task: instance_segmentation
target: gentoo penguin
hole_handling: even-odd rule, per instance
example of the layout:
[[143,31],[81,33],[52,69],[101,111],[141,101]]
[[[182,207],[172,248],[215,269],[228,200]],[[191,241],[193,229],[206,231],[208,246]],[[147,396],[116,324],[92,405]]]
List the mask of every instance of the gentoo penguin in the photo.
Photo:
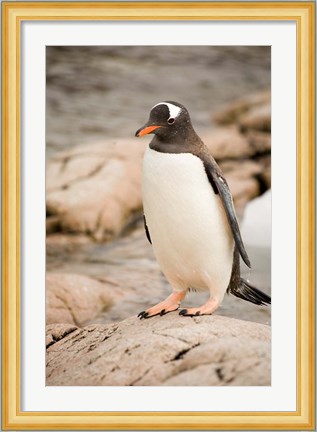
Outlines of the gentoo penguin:
[[138,315],[141,319],[164,314],[177,310],[189,289],[208,290],[210,295],[208,300],[202,307],[182,309],[180,315],[191,316],[212,314],[220,305],[226,292],[258,305],[270,304],[271,298],[240,277],[239,254],[249,268],[250,262],[243,244],[229,187],[219,167],[193,128],[187,109],[179,103],[168,101],[156,104],[151,110],[148,122],[135,133],[138,138],[148,134],[155,134],[145,153],[143,162],[142,185],[145,230],[147,237],[153,247],[155,256],[164,274],[172,287],[172,293],[163,301]]

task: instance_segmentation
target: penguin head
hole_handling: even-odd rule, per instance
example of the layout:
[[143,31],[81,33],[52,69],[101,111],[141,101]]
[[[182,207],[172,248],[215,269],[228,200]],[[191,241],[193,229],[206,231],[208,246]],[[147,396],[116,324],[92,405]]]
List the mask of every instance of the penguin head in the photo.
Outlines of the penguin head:
[[179,103],[170,101],[164,101],[166,102],[161,102],[152,107],[149,118],[146,124],[136,131],[135,136],[140,137],[153,133],[159,138],[164,139],[169,139],[178,134],[185,132],[187,129],[192,127],[188,111],[184,106]]

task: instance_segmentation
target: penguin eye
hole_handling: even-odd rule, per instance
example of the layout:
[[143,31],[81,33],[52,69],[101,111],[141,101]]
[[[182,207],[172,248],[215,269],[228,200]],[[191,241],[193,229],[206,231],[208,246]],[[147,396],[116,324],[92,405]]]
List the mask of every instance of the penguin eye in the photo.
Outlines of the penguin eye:
[[169,118],[167,122],[169,123],[167,124],[173,124],[175,122],[175,118]]

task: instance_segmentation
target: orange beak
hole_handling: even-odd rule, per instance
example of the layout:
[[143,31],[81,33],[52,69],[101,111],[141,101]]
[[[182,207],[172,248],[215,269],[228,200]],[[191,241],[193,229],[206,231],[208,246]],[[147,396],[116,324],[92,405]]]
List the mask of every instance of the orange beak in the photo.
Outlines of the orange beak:
[[153,126],[147,126],[138,130],[135,135],[138,137],[141,137],[152,132],[157,129],[161,127],[162,126],[155,125],[151,125]]

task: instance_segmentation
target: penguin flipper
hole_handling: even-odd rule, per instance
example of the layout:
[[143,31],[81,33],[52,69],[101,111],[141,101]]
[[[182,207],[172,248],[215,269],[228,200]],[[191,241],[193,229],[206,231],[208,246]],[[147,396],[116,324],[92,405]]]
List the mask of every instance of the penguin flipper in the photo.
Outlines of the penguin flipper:
[[146,236],[150,244],[152,244],[152,243],[149,231],[147,226],[146,221],[145,215],[143,215],[144,226],[145,230]]
[[223,176],[221,171],[214,159],[210,157],[208,160],[204,160],[204,164],[207,175],[213,189],[215,193],[218,193],[222,201],[227,217],[229,223],[231,228],[234,239],[237,246],[240,254],[243,260],[248,267],[251,268],[251,264],[243,243],[238,223],[235,212],[231,193],[227,182]]

